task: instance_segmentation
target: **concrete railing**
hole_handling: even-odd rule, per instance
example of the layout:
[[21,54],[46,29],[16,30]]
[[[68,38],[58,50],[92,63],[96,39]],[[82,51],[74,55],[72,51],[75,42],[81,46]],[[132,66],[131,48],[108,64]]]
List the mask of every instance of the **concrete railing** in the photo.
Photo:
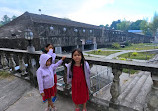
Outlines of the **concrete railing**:
[[[112,97],[109,103],[109,110],[114,111],[116,110],[117,111],[119,110],[119,104],[118,97],[120,94],[120,80],[119,78],[122,73],[123,68],[130,69],[145,71],[147,71],[151,73],[153,84],[152,88],[149,94],[148,95],[149,100],[147,101],[147,105],[146,110],[151,111],[158,110],[158,65],[156,66],[155,64],[143,63],[130,61],[112,60],[102,60],[98,58],[94,58],[86,57],[86,61],[87,60],[89,64],[98,65],[107,66],[112,68],[112,72],[114,76],[114,79],[113,79],[110,91]],[[19,66],[20,71],[19,76],[23,78],[28,79],[33,85],[37,86],[36,75],[36,71],[39,66],[39,58],[41,53],[40,52],[30,53],[24,50],[18,50],[12,49],[0,48],[1,60],[1,67],[5,70],[11,69],[11,72],[14,73],[16,69],[14,68],[17,66]],[[63,91],[68,94],[70,93],[69,86],[70,85],[66,84],[66,75],[65,73],[63,78],[65,83]],[[66,56],[68,57],[63,61],[68,62],[71,60],[71,57]],[[57,55],[57,59],[59,59],[63,56],[61,55]]]

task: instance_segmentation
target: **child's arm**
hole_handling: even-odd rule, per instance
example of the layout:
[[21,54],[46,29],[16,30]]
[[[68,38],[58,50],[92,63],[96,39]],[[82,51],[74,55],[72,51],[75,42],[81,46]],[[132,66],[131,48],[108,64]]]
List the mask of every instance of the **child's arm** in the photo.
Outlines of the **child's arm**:
[[87,69],[89,76],[90,74],[90,67],[88,63],[89,62],[86,62]]
[[63,61],[66,57],[64,55],[61,60],[59,60],[56,64],[52,64],[53,69],[55,69],[60,65],[61,65]]
[[40,70],[37,70],[36,74],[37,76],[38,83],[40,94],[44,93],[44,92],[43,89],[44,91],[43,84],[43,79],[42,74]]

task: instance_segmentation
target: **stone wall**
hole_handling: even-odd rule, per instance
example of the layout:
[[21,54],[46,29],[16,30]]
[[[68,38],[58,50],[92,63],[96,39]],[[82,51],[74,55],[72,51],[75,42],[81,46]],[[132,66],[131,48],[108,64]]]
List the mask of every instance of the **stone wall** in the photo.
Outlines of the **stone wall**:
[[[28,41],[23,38],[17,38],[15,39],[0,39],[0,47],[3,48],[20,49],[25,50],[26,50],[26,49],[28,45]],[[33,45],[35,48],[35,50],[40,50],[41,49],[40,42],[38,38],[34,38],[33,41]]]

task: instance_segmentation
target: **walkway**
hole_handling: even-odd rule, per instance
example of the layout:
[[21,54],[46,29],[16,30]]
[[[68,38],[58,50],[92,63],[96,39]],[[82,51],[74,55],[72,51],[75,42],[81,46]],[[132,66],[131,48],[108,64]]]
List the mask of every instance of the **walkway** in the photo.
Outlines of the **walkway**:
[[[40,95],[38,89],[32,87],[29,85],[31,84],[26,81],[16,77],[12,76],[11,77],[3,79],[0,78],[0,88],[1,86],[0,93],[0,100],[1,102],[0,107],[0,111],[36,111],[45,111],[43,110],[47,107],[47,103],[43,103]],[[75,106],[72,101],[71,97],[68,97],[61,94],[59,94],[56,102],[55,101],[55,105],[58,109],[58,111],[74,111]],[[92,105],[88,104],[87,107],[88,111],[96,111],[94,107]]]
[[[111,54],[107,56],[104,56],[104,55],[94,55],[94,54],[88,54],[86,52],[89,52],[89,51],[85,51],[82,53],[87,56],[98,57],[103,59],[113,59],[113,58],[116,58],[118,56],[122,54],[129,53],[129,52],[152,52],[152,51],[158,51],[158,49],[152,49],[152,50],[140,50],[140,51],[137,51],[137,50],[109,50],[107,49],[107,50],[106,49],[100,49],[104,51],[121,51],[116,53],[118,53]],[[134,58],[133,61],[139,61],[139,62],[148,62],[146,60],[135,60]],[[90,50],[91,51],[91,50]]]

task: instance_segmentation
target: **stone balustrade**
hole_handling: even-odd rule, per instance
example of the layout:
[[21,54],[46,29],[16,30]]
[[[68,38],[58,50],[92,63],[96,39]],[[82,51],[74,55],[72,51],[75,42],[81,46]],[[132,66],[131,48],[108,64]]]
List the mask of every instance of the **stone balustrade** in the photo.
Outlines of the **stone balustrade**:
[[[130,69],[145,71],[151,72],[152,79],[153,81],[153,85],[151,90],[147,97],[147,105],[145,109],[145,110],[150,111],[157,111],[158,109],[158,65],[146,63],[135,62],[131,61],[111,60],[105,60],[103,59],[86,57],[86,59],[90,65],[98,65],[107,66],[112,68],[112,72],[114,76],[110,91],[112,97],[109,103],[109,111],[120,111],[120,107],[121,107],[119,104],[118,97],[120,94],[120,80],[119,78],[122,73],[123,68]],[[27,51],[23,50],[8,49],[4,48],[0,48],[1,60],[1,69],[6,70],[10,70],[13,74],[16,70],[16,66],[20,66],[19,67],[20,72],[18,76],[26,79],[30,81],[33,85],[37,86],[36,73],[36,71],[39,66],[39,59],[41,52],[29,53]],[[64,88],[65,94],[70,94],[69,86],[70,85],[66,84],[66,74],[62,75],[64,76],[63,79],[65,83]],[[66,56],[68,57],[63,61],[68,62],[71,60],[71,57]],[[57,59],[61,59],[62,55],[57,55]]]

